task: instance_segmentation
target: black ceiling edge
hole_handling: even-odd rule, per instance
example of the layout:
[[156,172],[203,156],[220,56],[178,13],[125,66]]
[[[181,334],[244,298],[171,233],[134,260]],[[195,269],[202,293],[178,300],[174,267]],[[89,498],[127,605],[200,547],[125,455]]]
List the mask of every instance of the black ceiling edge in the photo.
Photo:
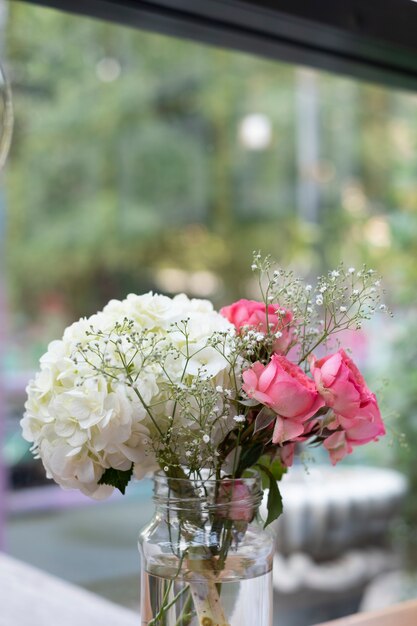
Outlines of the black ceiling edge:
[[186,38],[225,48],[247,52],[270,58],[352,76],[361,79],[405,89],[417,90],[417,20],[417,3],[410,0],[364,0],[360,2],[335,0],[149,0],[25,0],[32,3],[182,38]]

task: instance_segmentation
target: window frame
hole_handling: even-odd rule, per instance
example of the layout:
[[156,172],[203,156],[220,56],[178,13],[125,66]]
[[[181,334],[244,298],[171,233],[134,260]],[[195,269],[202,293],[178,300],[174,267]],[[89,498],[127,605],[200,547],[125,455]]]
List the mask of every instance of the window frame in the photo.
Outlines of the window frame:
[[371,0],[290,0],[25,0],[32,3],[178,37],[192,39],[220,47],[248,52],[269,58],[353,76],[357,78],[401,88],[417,90],[417,1],[408,0]]

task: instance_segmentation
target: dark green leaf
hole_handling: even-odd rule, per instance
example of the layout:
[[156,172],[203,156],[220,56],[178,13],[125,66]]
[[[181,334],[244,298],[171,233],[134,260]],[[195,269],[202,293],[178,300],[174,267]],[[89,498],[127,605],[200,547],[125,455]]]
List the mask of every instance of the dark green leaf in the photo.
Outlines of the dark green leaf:
[[[266,467],[274,477],[276,481],[280,481],[285,473],[287,472],[287,467],[283,466],[279,458],[280,457],[272,457],[269,455],[263,455],[259,460],[260,465]],[[264,481],[263,487],[267,489],[268,478],[264,476]]]
[[131,468],[125,471],[112,468],[106,469],[104,473],[98,482],[99,485],[103,485],[103,484],[115,487],[115,488],[119,489],[122,494],[125,494],[126,487],[130,480],[132,476],[133,470],[133,463]]
[[263,443],[259,443],[251,446],[243,450],[241,455],[237,472],[239,476],[247,469],[255,465],[259,459],[262,453],[264,447]]
[[268,513],[267,518],[264,524],[264,529],[272,522],[279,517],[283,510],[283,506],[282,499],[276,480],[269,468],[262,464],[257,464],[257,467],[260,469],[261,473],[265,474],[269,480],[269,484],[268,486],[269,490],[268,494],[267,505]]

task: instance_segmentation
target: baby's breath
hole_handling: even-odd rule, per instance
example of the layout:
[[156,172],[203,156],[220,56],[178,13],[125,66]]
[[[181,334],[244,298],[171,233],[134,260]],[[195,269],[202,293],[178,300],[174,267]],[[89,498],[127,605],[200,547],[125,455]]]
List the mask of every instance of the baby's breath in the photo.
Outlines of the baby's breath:
[[359,269],[352,267],[345,268],[343,264],[323,275],[318,277],[314,288],[310,283],[306,285],[290,271],[274,267],[270,259],[263,262],[257,257],[257,268],[262,295],[266,296],[265,303],[276,302],[292,311],[294,315],[293,324],[296,330],[298,359],[299,364],[304,364],[308,356],[321,344],[325,344],[331,336],[347,329],[360,329],[364,321],[369,320],[376,310],[390,313],[387,306],[382,302],[381,281],[374,270],[364,265]]

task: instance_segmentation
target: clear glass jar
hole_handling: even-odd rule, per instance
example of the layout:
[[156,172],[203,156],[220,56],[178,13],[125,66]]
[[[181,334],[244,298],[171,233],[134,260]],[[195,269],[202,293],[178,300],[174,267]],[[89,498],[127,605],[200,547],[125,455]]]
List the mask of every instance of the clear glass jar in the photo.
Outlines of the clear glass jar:
[[141,606],[142,626],[272,626],[272,574],[273,538],[269,530],[264,530],[258,511],[262,498],[260,477],[254,472],[249,478],[229,480],[195,480],[168,478],[160,472],[154,478],[155,516],[139,535],[139,547],[142,557]]

